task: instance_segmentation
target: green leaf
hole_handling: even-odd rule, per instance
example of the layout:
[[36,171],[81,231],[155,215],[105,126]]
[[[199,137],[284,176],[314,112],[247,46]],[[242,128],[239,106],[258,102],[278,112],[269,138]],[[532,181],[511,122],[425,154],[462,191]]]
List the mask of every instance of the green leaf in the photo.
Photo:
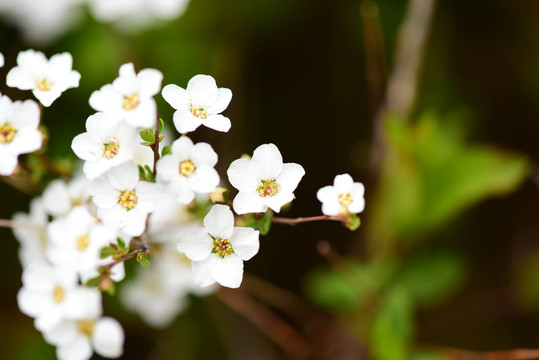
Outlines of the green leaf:
[[444,300],[449,298],[462,287],[465,279],[466,270],[461,259],[455,255],[445,252],[434,252],[430,252],[417,256],[410,261],[399,274],[398,282],[407,288],[415,302],[420,306],[424,307],[438,304]]
[[[160,124],[159,131],[159,135],[161,135],[164,130],[164,125],[165,127],[163,119],[160,116],[159,121],[159,126]],[[161,141],[162,137],[161,138],[160,136],[159,141]]]
[[101,249],[100,256],[101,259],[104,259],[110,256],[116,255],[117,251],[112,245],[110,245]]
[[153,177],[153,172],[149,166],[150,165],[145,165],[144,168],[145,169],[147,174],[146,177],[147,180],[153,182],[155,182],[154,175]]
[[167,155],[171,153],[172,146],[171,145],[167,145],[163,147],[162,151],[161,156],[163,156]]
[[152,144],[155,142],[155,134],[153,130],[154,129],[144,129],[146,130],[142,130],[139,132],[140,136],[143,140],[151,145]]
[[414,330],[412,301],[405,287],[397,286],[386,293],[381,305],[372,325],[371,336],[371,342],[373,358],[379,360],[408,360],[410,351],[409,346],[412,339]]
[[95,287],[96,289],[99,285],[101,277],[101,275],[98,276],[93,278],[92,278],[86,281],[85,285],[91,287]]
[[142,266],[144,267],[148,267],[150,266],[150,262],[146,253],[139,253],[136,258],[137,262]]
[[265,235],[269,232],[271,225],[271,221],[273,217],[273,211],[269,210],[262,215],[258,213],[254,214],[247,214],[241,226],[251,227],[259,231],[261,235]]
[[142,165],[138,165],[139,172],[139,176],[140,180],[146,180],[146,172],[143,166]]
[[125,242],[122,238],[118,237],[117,240],[118,248],[123,252],[127,252],[128,250],[128,249]]
[[371,202],[374,221],[369,228],[374,233],[371,237],[379,242],[383,239],[403,238],[408,240],[417,239],[447,222],[469,207],[490,196],[503,195],[515,190],[529,174],[531,168],[529,160],[521,155],[495,149],[484,145],[472,144],[465,140],[461,126],[462,117],[459,113],[455,118],[441,119],[434,113],[425,113],[414,123],[406,123],[396,118],[385,118],[385,131],[388,142],[388,149],[382,170],[376,199]]

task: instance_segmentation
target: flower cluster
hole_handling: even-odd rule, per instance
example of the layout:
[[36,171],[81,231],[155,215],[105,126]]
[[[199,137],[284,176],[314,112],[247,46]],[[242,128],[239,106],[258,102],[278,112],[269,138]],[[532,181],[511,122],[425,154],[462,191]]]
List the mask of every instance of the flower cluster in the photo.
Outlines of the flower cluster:
[[[94,351],[104,357],[114,358],[122,355],[124,335],[121,325],[114,319],[103,315],[101,292],[115,293],[116,284],[125,278],[124,262],[135,257],[142,267],[137,270],[135,277],[120,288],[120,299],[128,309],[138,313],[150,326],[159,327],[167,326],[185,306],[187,294],[207,295],[218,285],[236,289],[242,284],[244,263],[258,253],[260,246],[259,237],[266,232],[253,214],[262,213],[265,222],[295,199],[294,193],[305,173],[303,166],[285,162],[276,144],[263,144],[254,150],[252,157],[244,156],[232,162],[227,171],[228,181],[238,192],[231,202],[223,195],[229,192],[215,168],[220,158],[209,143],[192,141],[187,135],[201,126],[227,133],[233,123],[222,114],[231,101],[232,91],[219,87],[210,75],[195,75],[184,89],[171,83],[162,88],[163,73],[155,69],[143,69],[137,73],[132,62],[120,66],[118,77],[91,94],[88,104],[96,111],[86,119],[86,131],[72,139],[71,149],[83,164],[80,172],[70,179],[50,181],[41,196],[33,198],[29,214],[15,213],[13,220],[27,226],[14,228],[14,232],[21,245],[19,255],[23,268],[23,286],[19,293],[18,300],[21,311],[35,319],[35,325],[47,341],[57,347],[57,356],[61,359],[89,359]],[[48,61],[42,53],[30,50],[19,54],[16,67],[8,72],[7,85],[30,91],[47,108],[67,89],[78,86],[80,74],[72,69],[72,56],[66,53],[55,55]],[[37,150],[41,146],[41,136],[38,129],[40,114],[35,101],[14,102],[2,95],[0,102],[0,140],[0,172],[8,176],[17,167],[17,155]],[[333,186],[325,186],[317,193],[324,215],[343,222],[364,209],[363,184],[353,182],[350,174],[336,176]],[[175,111],[172,122],[180,137],[167,144],[163,130],[165,123],[158,115],[155,97],[160,94]],[[152,156],[139,156],[144,150]]]

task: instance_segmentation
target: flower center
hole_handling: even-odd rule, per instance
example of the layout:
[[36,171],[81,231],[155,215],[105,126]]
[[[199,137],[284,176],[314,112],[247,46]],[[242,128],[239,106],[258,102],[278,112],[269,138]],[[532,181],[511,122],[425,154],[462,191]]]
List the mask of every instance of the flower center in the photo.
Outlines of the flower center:
[[105,158],[110,159],[114,158],[119,152],[119,150],[120,144],[113,140],[109,140],[111,141],[103,144]]
[[5,124],[0,125],[0,143],[11,143],[13,140],[15,136],[17,131],[8,123],[3,123]]
[[343,211],[346,212],[348,211],[348,207],[351,203],[352,205],[353,200],[352,196],[348,193],[343,193],[338,195],[338,203],[340,204]]
[[135,190],[124,190],[120,192],[120,196],[118,202],[124,209],[128,210],[128,211],[133,209],[137,205],[138,199],[136,195]]
[[46,78],[44,78],[36,82],[36,88],[41,91],[50,91],[51,87],[55,84],[54,83]]
[[53,298],[56,303],[61,303],[63,300],[65,295],[65,291],[64,288],[58,285],[54,287],[53,294]]
[[196,166],[194,164],[191,160],[184,160],[180,162],[179,166],[179,170],[180,174],[186,177],[188,176],[196,170]]
[[80,251],[83,251],[88,248],[90,241],[89,237],[87,234],[81,235],[83,236],[78,237],[76,244],[76,248]]
[[92,334],[94,329],[95,323],[95,321],[91,320],[82,320],[76,322],[77,328],[80,333],[87,336],[87,337],[91,337]]
[[123,108],[128,111],[134,110],[138,107],[140,103],[140,99],[138,94],[137,93],[133,93],[133,94],[125,96],[124,95],[123,104]]
[[207,119],[208,114],[204,106],[195,106],[191,103],[190,107],[190,111],[194,116],[199,118],[202,119]]
[[257,187],[257,191],[260,197],[272,197],[276,195],[279,192],[280,188],[279,184],[274,179],[270,180],[261,180],[261,182],[258,188]]
[[231,244],[230,243],[227,239],[215,238],[211,237],[213,238],[213,247],[211,253],[215,254],[220,257],[224,258],[229,255],[234,253],[234,251]]

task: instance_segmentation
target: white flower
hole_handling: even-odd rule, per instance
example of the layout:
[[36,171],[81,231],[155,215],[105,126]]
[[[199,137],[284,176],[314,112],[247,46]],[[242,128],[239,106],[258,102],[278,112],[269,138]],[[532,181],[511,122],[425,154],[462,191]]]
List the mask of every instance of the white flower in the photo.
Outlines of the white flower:
[[4,57],[2,53],[0,53],[0,68],[4,66],[5,60],[4,62]]
[[76,274],[63,267],[53,267],[45,262],[24,269],[22,277],[23,286],[17,296],[18,304],[21,311],[27,315],[35,318],[35,325],[38,330],[43,331],[51,330],[57,326],[65,319],[80,319],[101,306],[101,298],[98,290],[80,286]]
[[71,147],[74,152],[77,156],[85,161],[83,169],[84,173],[91,181],[111,168],[129,161],[133,159],[135,149],[140,139],[136,129],[125,123],[120,123],[114,124],[113,117],[104,113],[96,113],[88,118],[86,124],[87,132],[78,135],[73,139]]
[[80,20],[84,15],[82,6],[83,0],[0,0],[0,13],[3,13],[5,20],[18,26],[22,31],[23,36],[30,42],[43,45],[52,41],[68,30]]
[[109,317],[100,317],[101,311],[98,313],[80,320],[65,320],[53,329],[48,331],[43,334],[47,342],[57,346],[57,357],[61,360],[87,360],[91,358],[94,351],[103,357],[110,358],[116,358],[122,355],[125,335],[121,326],[117,320]]
[[189,233],[181,234],[178,238],[177,248],[192,260],[192,269],[195,276],[195,281],[201,286],[207,286],[217,282],[223,286],[234,288],[240,287],[243,275],[243,261],[252,258],[259,250],[259,232],[249,227],[234,227],[234,215],[227,205],[214,205],[204,220],[204,227]]
[[4,95],[0,95],[0,175],[11,175],[15,169],[18,163],[17,159],[19,155],[33,152],[41,148],[42,144],[42,138],[41,133],[38,128],[40,112],[37,103],[31,100],[27,100],[23,102],[19,101],[12,102],[10,98]]
[[188,209],[186,205],[178,203],[174,196],[163,196],[160,200],[159,205],[155,210],[149,219],[148,226],[148,232],[153,242],[157,242],[161,244],[174,243],[175,246],[177,236],[179,232],[186,231],[191,231],[199,227],[199,223],[194,216]]
[[47,250],[47,257],[54,265],[64,265],[68,267],[79,274],[97,269],[100,265],[100,250],[111,242],[115,242],[116,238],[116,232],[100,223],[83,207],[77,207],[69,213],[66,217],[57,219],[51,222],[48,227],[47,232],[50,244]]
[[152,127],[155,123],[157,115],[157,109],[155,101],[153,98],[160,90],[163,76],[160,71],[153,69],[143,69],[137,75],[133,63],[126,63],[119,68],[119,77],[114,80],[112,84],[105,85],[99,90],[93,92],[90,97],[89,102],[91,107],[97,111],[103,112],[111,116],[111,121],[116,122],[124,120],[131,126],[146,128]]
[[25,226],[17,226],[12,229],[14,234],[20,244],[18,256],[24,269],[37,263],[46,261],[46,248],[48,244],[46,229],[48,222],[48,217],[44,207],[41,197],[34,197],[30,203],[30,210],[28,214],[20,212],[15,213],[12,221],[36,225],[35,227]]
[[138,30],[156,23],[162,22],[162,20],[174,19],[183,13],[188,3],[188,0],[117,0],[113,1],[107,0],[89,0],[90,9],[98,20],[105,22],[115,22],[122,30]]
[[202,125],[221,132],[228,132],[231,126],[230,119],[219,114],[227,108],[232,96],[232,92],[226,88],[218,88],[214,79],[208,75],[196,75],[189,81],[186,89],[181,88],[176,85],[171,84],[164,87],[162,91],[162,96],[176,111],[173,116],[173,121],[176,128],[182,134],[193,131]]
[[172,143],[172,148],[171,153],[164,156],[157,162],[157,172],[158,180],[166,184],[171,191],[176,197],[178,202],[185,204],[189,203],[195,198],[195,193],[207,194],[216,190],[220,180],[218,173],[214,168],[218,160],[218,156],[209,144],[201,142],[195,145],[188,137],[184,136]]
[[80,74],[76,71],[72,70],[72,56],[68,53],[63,53],[52,56],[48,61],[43,53],[31,49],[19,53],[17,59],[17,67],[11,69],[7,75],[6,82],[8,86],[18,88],[22,90],[32,90],[35,97],[46,107],[50,106],[65,90],[79,86]]
[[90,183],[89,193],[93,196],[92,200],[98,208],[97,215],[105,224],[123,231],[131,236],[138,236],[142,234],[145,229],[147,216],[156,208],[159,195],[159,185],[145,181],[139,181],[139,171],[137,166],[133,162],[128,162],[112,169],[108,172]]
[[279,212],[282,206],[294,199],[293,191],[295,190],[305,172],[302,166],[294,163],[283,163],[282,157],[277,147],[273,144],[266,144],[260,146],[255,150],[251,159],[240,158],[232,162],[227,172],[230,183],[239,191],[233,202],[233,207],[237,214],[242,214],[258,212],[266,212],[269,207],[276,212]]
[[67,183],[63,180],[59,179],[52,181],[43,192],[43,205],[48,213],[54,217],[65,216],[75,207],[84,205],[89,201],[88,188],[89,181],[84,177],[79,176],[72,179]]
[[352,178],[349,174],[335,175],[333,186],[326,186],[318,190],[317,195],[318,200],[322,202],[322,213],[331,216],[335,216],[341,214],[356,213],[363,212],[365,205],[364,193],[365,189],[363,184],[358,182],[354,182]]

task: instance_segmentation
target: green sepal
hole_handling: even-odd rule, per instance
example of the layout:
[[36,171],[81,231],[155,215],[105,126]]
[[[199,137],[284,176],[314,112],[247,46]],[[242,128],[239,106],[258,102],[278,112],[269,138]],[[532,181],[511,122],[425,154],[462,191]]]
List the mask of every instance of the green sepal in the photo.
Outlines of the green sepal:
[[[164,122],[162,118],[159,118],[159,122],[160,126],[159,131],[159,135],[161,135],[164,129]],[[163,137],[159,137],[159,141],[161,141]]]
[[144,129],[146,130],[141,130],[139,133],[141,138],[147,143],[149,144],[153,144],[155,141],[155,135],[152,129]]
[[137,262],[142,266],[144,267],[148,267],[150,266],[150,262],[146,253],[139,253],[136,258]]
[[350,230],[353,231],[357,230],[360,226],[361,225],[361,221],[359,217],[355,214],[349,214],[347,217],[344,225]]
[[93,278],[92,278],[86,281],[85,286],[92,287],[98,288],[97,287],[99,286],[101,275],[98,276]]
[[104,259],[110,256],[114,256],[117,252],[117,248],[116,250],[112,245],[110,245],[101,249],[100,258],[103,259]]

